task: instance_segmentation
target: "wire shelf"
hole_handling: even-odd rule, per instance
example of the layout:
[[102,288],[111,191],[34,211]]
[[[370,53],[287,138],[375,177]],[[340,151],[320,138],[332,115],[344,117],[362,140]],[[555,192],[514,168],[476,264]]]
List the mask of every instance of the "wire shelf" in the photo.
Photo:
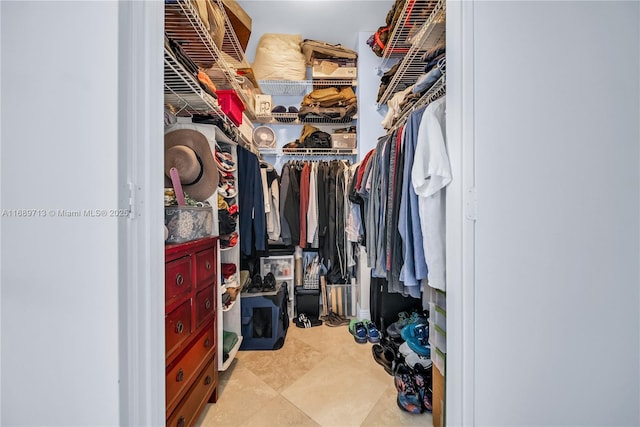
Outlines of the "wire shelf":
[[165,102],[173,107],[177,113],[175,115],[189,115],[197,113],[207,114],[212,112],[217,115],[224,115],[217,105],[217,101],[210,95],[203,90],[193,76],[188,72],[184,68],[165,47],[164,54],[164,84]]
[[262,80],[258,81],[260,87],[263,93],[275,96],[303,96],[309,93],[318,87],[330,87],[357,86],[357,80],[345,79],[314,79],[312,80],[289,81],[285,80]]
[[[404,55],[396,71],[378,102],[379,105],[385,104],[394,94],[405,89],[415,83],[418,77],[424,73],[424,63],[420,61],[420,57],[429,50],[445,40],[446,0],[440,0],[436,2],[428,2],[430,14],[418,32],[411,36],[411,45]],[[388,67],[390,57],[386,57],[383,61],[382,68]],[[406,8],[412,2],[408,1],[405,5]]]
[[350,156],[357,155],[358,151],[357,149],[351,149],[329,148],[325,149],[313,148],[315,149],[307,148],[290,149],[276,148],[260,148],[259,150],[261,154],[265,155],[288,156],[316,156],[339,155]]
[[383,58],[400,57],[406,55],[412,45],[415,36],[423,26],[436,7],[438,0],[406,0],[401,13],[395,24],[387,41],[383,54]]
[[220,76],[211,78],[216,86],[229,87],[235,91],[244,103],[246,114],[251,117],[255,116],[252,99],[242,90],[237,80],[237,74],[234,68],[227,63],[235,61],[235,65],[246,67],[248,64],[241,49],[229,20],[220,1],[214,0],[221,8],[225,21],[225,38],[222,45],[222,50],[218,48],[200,18],[192,2],[188,0],[175,0],[165,3],[165,34],[180,45],[185,52],[200,68],[207,69],[214,67],[220,70]]
[[355,116],[350,118],[334,119],[330,119],[322,117],[312,117],[308,116],[303,119],[300,118],[297,113],[272,113],[269,115],[256,115],[256,121],[263,124],[288,125],[298,125],[307,123],[312,124],[324,124],[328,125],[335,124],[347,124],[352,122],[358,118]]

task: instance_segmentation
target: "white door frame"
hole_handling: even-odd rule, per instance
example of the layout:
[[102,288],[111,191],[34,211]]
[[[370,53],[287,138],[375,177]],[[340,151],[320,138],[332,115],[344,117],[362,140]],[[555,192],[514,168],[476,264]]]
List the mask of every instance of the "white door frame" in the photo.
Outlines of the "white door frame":
[[474,323],[475,313],[475,251],[475,233],[476,205],[474,159],[474,50],[473,1],[448,0],[446,28],[447,62],[447,139],[452,172],[454,178],[447,188],[446,242],[447,251],[447,346],[445,400],[446,426],[469,426],[474,424],[475,385],[474,381],[475,339]]
[[[159,172],[163,166],[163,137],[162,120],[163,90],[162,39],[164,24],[163,1],[125,1],[120,3],[120,112],[119,139],[121,174],[121,197],[133,198],[134,218],[123,222],[120,231],[120,291],[121,425],[163,425],[165,408],[164,366],[164,314],[162,214],[161,198],[163,183]],[[475,225],[473,39],[473,1],[449,0],[447,6],[447,128],[451,165],[454,179],[447,189],[447,358],[446,381],[446,426],[474,425],[474,233]]]
[[119,188],[120,206],[132,206],[132,216],[121,220],[119,231],[119,289],[120,425],[125,426],[165,425],[164,270],[163,212],[162,199],[163,184],[161,172],[163,168],[163,67],[164,1],[119,1],[119,145]]

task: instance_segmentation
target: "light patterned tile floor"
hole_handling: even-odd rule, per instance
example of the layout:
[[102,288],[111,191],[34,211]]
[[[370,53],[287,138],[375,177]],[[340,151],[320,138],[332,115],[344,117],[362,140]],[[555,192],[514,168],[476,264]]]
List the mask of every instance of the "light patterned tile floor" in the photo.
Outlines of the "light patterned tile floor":
[[371,344],[357,344],[346,326],[338,327],[319,326],[308,329],[298,328],[291,322],[283,348],[273,351],[240,351],[228,370],[220,373],[219,397],[217,403],[207,405],[195,427],[242,426],[269,427],[273,426],[328,427],[370,426],[375,427],[418,426],[432,426],[432,415],[428,413],[418,415],[406,413],[396,406],[396,392],[392,378],[372,359]]

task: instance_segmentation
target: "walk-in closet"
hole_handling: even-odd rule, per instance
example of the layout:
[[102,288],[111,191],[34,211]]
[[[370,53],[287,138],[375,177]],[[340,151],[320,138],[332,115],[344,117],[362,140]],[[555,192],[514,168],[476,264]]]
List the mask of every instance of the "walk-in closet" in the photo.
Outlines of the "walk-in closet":
[[72,1],[0,1],[0,339],[0,424],[10,426],[337,426],[640,425],[640,269],[640,3],[635,1],[267,0]]

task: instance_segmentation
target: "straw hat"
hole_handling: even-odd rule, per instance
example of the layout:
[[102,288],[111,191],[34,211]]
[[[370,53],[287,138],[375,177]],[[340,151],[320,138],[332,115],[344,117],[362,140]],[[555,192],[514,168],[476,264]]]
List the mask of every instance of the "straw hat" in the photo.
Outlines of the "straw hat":
[[164,155],[165,185],[171,187],[170,170],[174,166],[178,171],[184,192],[197,201],[204,201],[213,195],[217,188],[219,175],[213,154],[206,136],[197,131],[189,129],[179,129],[165,134],[165,151]]

